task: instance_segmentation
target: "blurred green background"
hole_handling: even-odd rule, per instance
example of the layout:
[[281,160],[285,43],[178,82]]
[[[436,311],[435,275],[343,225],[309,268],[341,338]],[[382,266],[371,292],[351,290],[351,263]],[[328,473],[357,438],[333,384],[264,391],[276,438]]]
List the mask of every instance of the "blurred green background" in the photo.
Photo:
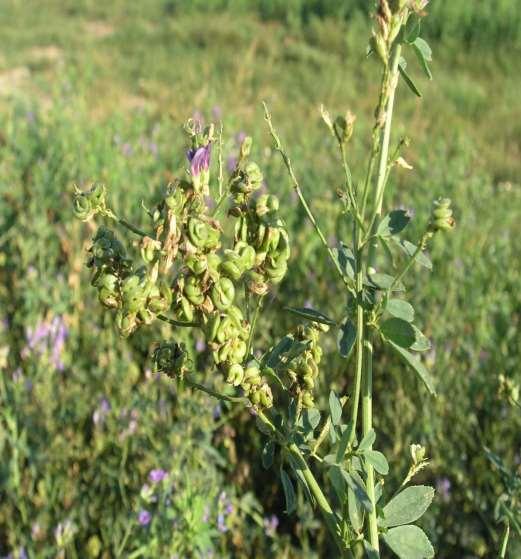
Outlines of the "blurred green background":
[[[187,117],[224,122],[227,157],[236,157],[241,134],[253,135],[255,156],[265,174],[269,190],[279,196],[294,244],[289,274],[268,306],[261,323],[258,347],[266,347],[296,323],[280,307],[308,303],[335,316],[345,297],[289,187],[289,182],[270,144],[260,102],[267,100],[304,190],[332,243],[349,237],[335,194],[342,170],[317,110],[322,102],[334,113],[350,109],[358,116],[350,156],[356,179],[362,176],[379,79],[379,66],[364,56],[370,29],[369,2],[321,0],[144,0],[135,3],[122,0],[3,0],[0,11],[0,369],[0,557],[326,557],[329,540],[300,495],[298,516],[287,518],[278,485],[258,464],[262,438],[247,413],[238,414],[198,395],[182,392],[150,373],[149,351],[155,341],[172,334],[166,326],[122,342],[98,304],[83,266],[92,229],[74,220],[70,209],[73,184],[84,186],[97,179],[107,184],[115,209],[138,223],[141,218],[140,199],[151,205],[169,180],[184,169],[182,123]],[[438,494],[423,524],[441,557],[490,557],[496,552],[500,531],[492,512],[502,489],[501,478],[484,456],[483,445],[490,447],[514,470],[521,463],[521,420],[498,395],[499,375],[519,380],[521,296],[520,248],[521,174],[521,12],[517,1],[432,0],[424,29],[434,52],[433,82],[423,79],[414,59],[409,66],[424,96],[418,99],[400,85],[393,140],[406,133],[413,141],[403,155],[415,169],[394,174],[386,206],[414,208],[419,232],[435,197],[448,194],[454,201],[458,229],[432,246],[433,274],[420,270],[408,281],[423,331],[435,342],[427,359],[438,384],[439,397],[433,401],[399,362],[378,353],[375,368],[375,421],[380,447],[391,460],[390,489],[394,488],[407,469],[409,444],[424,443],[432,462],[418,481],[435,484]],[[319,402],[325,407],[330,385],[349,394],[353,367],[335,355],[335,339],[327,339]],[[196,338],[185,338],[203,369],[207,355]],[[514,541],[510,557],[521,554]]]

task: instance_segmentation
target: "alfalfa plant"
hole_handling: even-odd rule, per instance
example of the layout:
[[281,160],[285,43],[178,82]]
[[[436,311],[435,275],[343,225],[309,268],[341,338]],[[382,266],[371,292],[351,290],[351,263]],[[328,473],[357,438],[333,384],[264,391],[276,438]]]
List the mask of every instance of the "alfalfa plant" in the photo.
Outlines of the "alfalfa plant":
[[[324,108],[321,114],[337,144],[343,169],[343,189],[339,194],[345,218],[352,224],[352,240],[331,249],[303,194],[288,155],[282,145],[265,105],[265,115],[276,149],[280,152],[295,190],[340,279],[347,298],[346,314],[337,320],[310,308],[287,308],[306,322],[266,350],[254,347],[256,323],[266,294],[287,275],[291,243],[275,195],[257,193],[264,179],[258,165],[250,160],[251,138],[244,139],[236,166],[226,182],[223,176],[222,132],[189,120],[185,127],[189,142],[187,175],[170,184],[156,208],[146,210],[149,219],[143,230],[119,217],[107,206],[105,186],[97,184],[88,192],[76,192],[75,213],[85,221],[96,215],[123,226],[137,236],[141,259],[137,264],[111,229],[100,226],[94,237],[88,261],[101,304],[116,312],[116,325],[125,337],[159,320],[170,323],[175,329],[192,328],[203,331],[218,377],[200,379],[184,345],[169,338],[158,343],[153,353],[155,368],[185,386],[251,409],[266,440],[261,459],[267,469],[277,461],[288,514],[296,508],[293,474],[320,513],[341,555],[378,557],[381,540],[402,559],[432,557],[434,552],[426,535],[414,522],[427,510],[435,491],[429,487],[408,485],[414,475],[426,465],[425,449],[418,445],[411,446],[412,463],[407,476],[392,498],[383,497],[383,477],[390,471],[386,457],[374,447],[372,392],[374,344],[389,346],[419,377],[434,396],[434,383],[418,354],[429,349],[430,343],[414,323],[414,308],[405,298],[403,280],[416,263],[429,269],[433,268],[425,250],[433,235],[454,227],[450,199],[437,199],[421,236],[413,243],[402,236],[412,216],[400,208],[383,214],[386,185],[395,166],[409,167],[400,152],[408,141],[402,138],[390,152],[393,106],[400,76],[415,94],[420,94],[406,70],[405,51],[413,51],[429,79],[431,50],[420,34],[426,0],[379,0],[368,53],[381,64],[382,75],[365,178],[356,181],[350,167],[347,150],[356,118],[350,113],[333,120]],[[322,420],[313,397],[322,354],[320,337],[333,328],[338,337],[338,351],[345,358],[354,350],[354,366],[349,421],[342,421],[346,397],[330,392],[328,416]],[[405,257],[391,275],[378,271],[380,250],[393,263],[396,250]],[[310,464],[327,472],[321,485]],[[217,150],[218,172],[212,173],[211,159]],[[232,222],[233,236],[223,234]]]

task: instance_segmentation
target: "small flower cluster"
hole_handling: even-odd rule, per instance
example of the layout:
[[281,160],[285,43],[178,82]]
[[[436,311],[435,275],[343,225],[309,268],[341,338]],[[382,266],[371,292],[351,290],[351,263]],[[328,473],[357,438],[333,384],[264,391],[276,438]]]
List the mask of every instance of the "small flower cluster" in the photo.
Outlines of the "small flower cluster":
[[49,320],[40,321],[34,328],[26,328],[26,335],[27,345],[22,351],[22,357],[28,357],[33,353],[40,356],[45,354],[49,355],[50,362],[57,371],[62,371],[65,367],[62,358],[66,340],[69,332],[63,316],[56,316]]

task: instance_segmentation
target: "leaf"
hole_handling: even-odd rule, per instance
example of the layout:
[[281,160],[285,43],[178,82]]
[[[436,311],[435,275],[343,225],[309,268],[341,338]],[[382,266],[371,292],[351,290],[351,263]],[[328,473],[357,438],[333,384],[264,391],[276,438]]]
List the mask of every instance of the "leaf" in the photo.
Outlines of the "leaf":
[[352,251],[348,246],[341,242],[340,247],[341,248],[333,249],[340,267],[345,275],[351,279],[354,279],[356,267],[354,255]]
[[320,323],[325,324],[331,326],[335,326],[336,322],[319,311],[312,309],[308,308],[304,308],[284,307],[284,309],[300,317],[311,321]]
[[262,365],[269,367],[274,368],[276,367],[280,360],[281,355],[288,351],[293,344],[294,340],[291,336],[285,336],[272,348],[267,352],[266,352],[261,361]]
[[328,470],[329,477],[333,486],[333,488],[340,503],[344,503],[345,499],[346,483],[342,474],[339,466],[333,466]]
[[378,226],[377,231],[377,235],[387,238],[391,236],[396,235],[406,228],[411,219],[406,210],[392,210],[390,213],[383,217]]
[[[417,247],[412,243],[406,240],[398,240],[395,238],[393,238],[397,243],[400,248],[410,257],[412,257],[416,251]],[[415,260],[421,265],[429,270],[433,269],[432,263],[429,258],[424,252],[420,251],[416,256]]]
[[262,464],[264,469],[268,469],[273,465],[275,445],[273,441],[269,440],[263,447],[261,456],[262,458]]
[[289,454],[288,456],[288,460],[292,469],[300,482],[301,482],[305,490],[307,496],[312,505],[315,505],[315,500],[310,490],[307,482],[303,473],[301,464],[293,455]]
[[434,557],[434,550],[429,540],[424,532],[419,527],[412,525],[406,525],[391,529],[383,537],[384,541],[395,554],[401,559],[430,559]]
[[415,311],[411,304],[404,300],[395,298],[391,298],[387,302],[385,310],[395,317],[404,320],[408,322],[413,322],[414,318]]
[[410,77],[407,73],[405,69],[405,66],[402,61],[404,59],[401,59],[398,65],[398,69],[401,75],[405,82],[414,94],[421,98],[423,96],[422,95]]
[[[379,273],[373,273],[368,276],[368,281],[370,286],[380,290],[385,290],[390,289],[394,282],[395,278],[387,274]],[[399,282],[393,287],[393,291],[406,291],[403,283]]]
[[304,428],[309,431],[313,431],[318,425],[320,421],[320,411],[315,408],[309,408],[304,411],[303,416]]
[[378,551],[374,548],[372,546],[368,541],[364,539],[363,542],[364,550],[368,559],[379,559],[380,555]]
[[335,391],[330,391],[329,400],[329,406],[331,418],[332,425],[339,425],[342,413],[342,405],[339,399],[334,392]]
[[342,323],[339,330],[337,338],[337,343],[340,355],[346,359],[350,354],[357,337],[357,332],[356,327],[352,320],[347,317]]
[[426,59],[422,50],[414,43],[411,45],[421,67],[426,76],[429,80],[432,80],[432,73],[429,67]]
[[414,46],[421,52],[426,61],[432,61],[432,50],[427,42],[423,39],[419,37],[417,38],[416,38],[414,42]]
[[408,524],[416,521],[423,515],[430,505],[434,496],[434,488],[422,485],[408,487],[396,495],[383,509],[383,518],[382,525],[386,527],[390,527]]
[[382,475],[387,475],[389,472],[389,466],[386,458],[383,453],[375,450],[366,450],[364,453],[364,457],[367,462],[372,465],[375,470]]
[[357,472],[353,472],[349,473],[343,469],[340,470],[347,484],[353,491],[356,499],[365,510],[369,513],[373,512],[373,507],[371,501],[368,496],[366,490],[365,485],[361,477]]
[[366,435],[363,438],[358,446],[357,450],[360,452],[363,452],[368,449],[371,448],[376,439],[376,434],[374,430],[375,429],[370,429]]
[[349,437],[352,423],[348,423],[345,430],[344,430],[340,439],[339,444],[336,455],[336,462],[341,463],[344,457],[349,441]]
[[408,44],[412,44],[419,36],[421,29],[421,20],[416,14],[411,14],[407,20],[407,22],[404,28],[404,39]]
[[425,385],[431,395],[436,396],[436,392],[434,386],[433,380],[430,374],[418,357],[410,353],[410,352],[391,341],[389,341],[390,344],[400,355],[415,371],[419,376],[422,381]]
[[349,518],[351,522],[353,529],[357,532],[361,532],[363,525],[363,513],[353,490],[348,485],[348,510]]
[[416,342],[416,335],[413,326],[408,322],[399,318],[391,318],[384,321],[380,326],[380,330],[386,339],[394,343],[403,348],[409,348]]
[[421,352],[423,351],[427,351],[431,348],[431,344],[428,338],[414,325],[412,325],[415,333],[415,340],[414,344],[409,348],[412,350]]
[[281,468],[280,474],[284,492],[286,505],[286,513],[291,514],[296,508],[296,502],[295,491],[291,480],[286,472]]

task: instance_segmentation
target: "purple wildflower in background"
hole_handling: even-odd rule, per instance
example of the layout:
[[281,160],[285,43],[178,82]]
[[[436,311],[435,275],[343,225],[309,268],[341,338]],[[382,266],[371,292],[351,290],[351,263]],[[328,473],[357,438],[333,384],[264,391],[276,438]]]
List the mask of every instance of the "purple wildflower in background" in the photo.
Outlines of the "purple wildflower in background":
[[448,478],[444,477],[436,481],[436,489],[439,494],[444,502],[450,501],[451,489],[451,483]]
[[212,115],[213,119],[218,120],[220,120],[222,116],[222,110],[220,106],[219,105],[215,105],[212,109]]
[[160,468],[156,469],[151,470],[148,477],[150,481],[151,482],[155,484],[159,483],[162,481],[167,477],[168,473],[164,470]]
[[240,147],[247,135],[246,132],[242,131],[240,131],[236,133],[235,137],[236,145]]
[[226,166],[229,173],[230,171],[230,173],[234,171],[238,160],[236,156],[231,155],[229,157],[228,155]]
[[210,143],[205,146],[194,149],[188,150],[186,155],[191,166],[191,174],[195,177],[199,176],[201,172],[208,171],[210,163],[211,149],[211,145]]
[[133,153],[133,148],[131,144],[127,142],[126,142],[122,144],[121,149],[122,154],[126,157],[130,157]]
[[197,352],[201,352],[205,351],[206,347],[206,345],[203,339],[202,338],[198,338],[195,345],[195,348]]
[[100,402],[99,406],[95,410],[92,417],[93,423],[97,426],[102,425],[105,421],[105,420],[111,409],[111,406],[107,398],[103,397]]
[[63,317],[61,316],[55,316],[51,322],[43,321],[37,324],[34,328],[28,327],[26,333],[27,346],[22,351],[22,357],[28,358],[33,352],[40,356],[49,352],[50,361],[56,370],[63,371],[65,366],[62,360],[62,354],[65,347],[65,343],[69,333]]
[[263,522],[266,535],[271,537],[275,537],[277,529],[279,524],[279,520],[277,516],[274,514],[269,517],[265,517]]
[[141,526],[147,526],[151,521],[152,516],[150,512],[144,509],[143,509],[139,512],[138,517],[138,521]]
[[220,404],[218,402],[214,407],[212,412],[212,416],[214,420],[216,420],[220,418],[222,414],[222,409]]
[[219,532],[224,533],[228,531],[228,528],[225,523],[225,517],[223,513],[219,513],[218,515],[217,524],[217,528]]

